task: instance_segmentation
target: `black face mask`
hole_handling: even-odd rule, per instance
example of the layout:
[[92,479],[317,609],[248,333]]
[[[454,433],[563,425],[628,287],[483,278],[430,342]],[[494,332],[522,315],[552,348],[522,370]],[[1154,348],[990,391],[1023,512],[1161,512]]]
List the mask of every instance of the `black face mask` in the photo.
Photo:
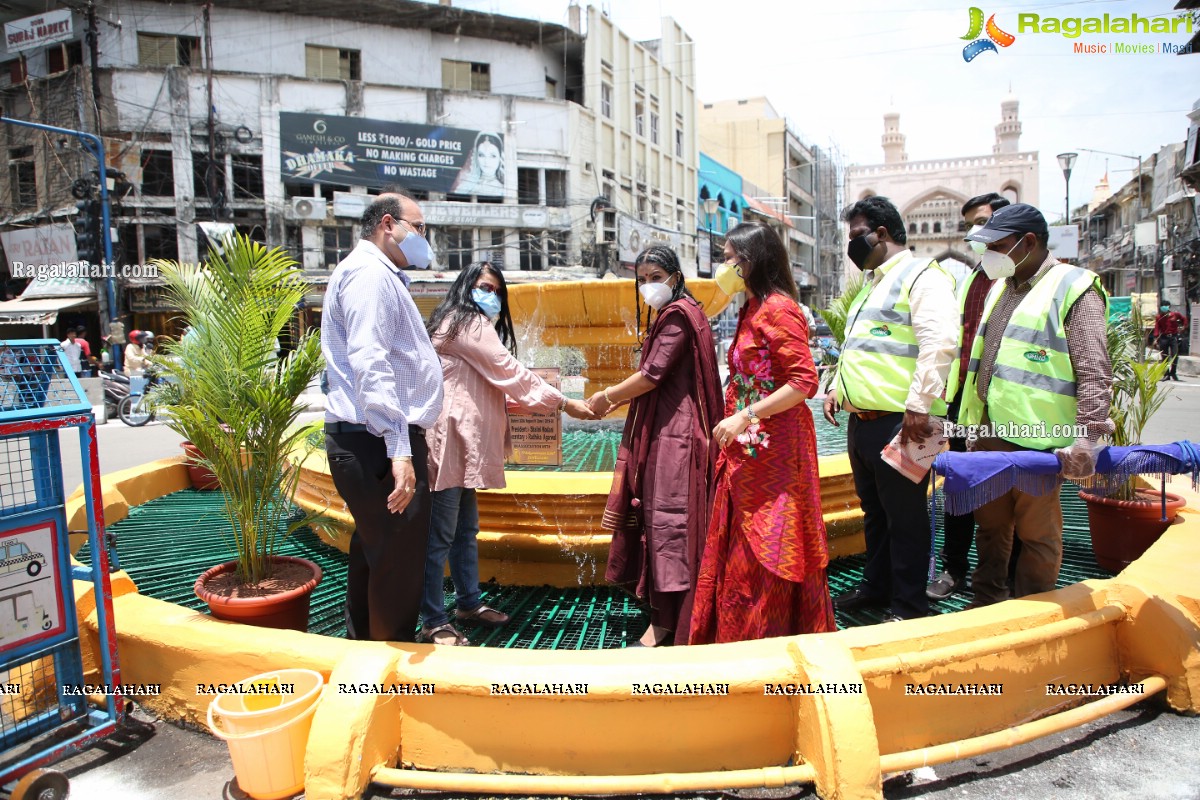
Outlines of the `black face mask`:
[[[873,232],[850,239],[846,253],[851,260],[861,271],[866,269],[865,265],[874,249],[878,244],[878,239]],[[870,242],[871,237],[875,239],[874,243]]]

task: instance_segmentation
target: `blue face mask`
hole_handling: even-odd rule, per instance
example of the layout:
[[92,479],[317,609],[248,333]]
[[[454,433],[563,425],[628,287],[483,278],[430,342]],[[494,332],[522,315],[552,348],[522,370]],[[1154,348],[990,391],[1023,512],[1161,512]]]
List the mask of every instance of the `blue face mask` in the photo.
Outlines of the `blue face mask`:
[[501,301],[497,293],[485,291],[484,289],[477,288],[472,291],[472,299],[480,309],[490,320],[494,320],[501,312]]
[[403,254],[411,267],[418,269],[429,269],[432,265],[433,255],[431,247],[426,238],[410,230],[405,238],[397,246]]

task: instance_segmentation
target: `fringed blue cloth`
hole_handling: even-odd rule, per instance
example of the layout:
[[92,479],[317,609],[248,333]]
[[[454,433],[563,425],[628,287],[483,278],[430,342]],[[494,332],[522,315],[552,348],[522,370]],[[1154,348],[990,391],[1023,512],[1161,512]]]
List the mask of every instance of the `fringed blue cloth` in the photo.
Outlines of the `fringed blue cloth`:
[[[1043,495],[1052,491],[1062,483],[1058,458],[1053,452],[1019,451],[1015,452],[943,452],[934,460],[933,472],[944,476],[943,491],[946,511],[954,516],[968,513],[1016,488],[1031,495]],[[1095,476],[1079,483],[1085,487],[1110,495],[1134,475],[1191,474],[1193,489],[1200,490],[1200,448],[1186,440],[1164,445],[1142,445],[1104,448],[1098,456]]]

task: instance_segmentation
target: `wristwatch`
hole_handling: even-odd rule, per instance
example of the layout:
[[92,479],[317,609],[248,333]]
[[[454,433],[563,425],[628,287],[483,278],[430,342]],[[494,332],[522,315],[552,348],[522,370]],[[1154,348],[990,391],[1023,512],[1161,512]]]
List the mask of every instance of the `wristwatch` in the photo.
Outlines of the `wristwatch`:
[[758,415],[754,412],[753,408],[753,404],[746,406],[746,412],[748,421],[750,425],[754,425],[759,423],[759,419]]

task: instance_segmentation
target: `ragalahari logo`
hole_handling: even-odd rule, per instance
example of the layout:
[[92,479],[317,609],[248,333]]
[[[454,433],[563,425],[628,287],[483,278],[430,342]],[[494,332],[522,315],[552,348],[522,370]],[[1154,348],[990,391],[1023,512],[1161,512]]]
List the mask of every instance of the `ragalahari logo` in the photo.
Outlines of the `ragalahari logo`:
[[[970,62],[982,53],[987,51],[998,52],[996,45],[1007,47],[1014,43],[1016,37],[1000,29],[996,23],[994,14],[988,18],[985,27],[983,10],[972,6],[969,10],[970,20],[969,32],[960,39],[972,41],[963,48],[963,61]],[[987,38],[979,38],[982,32],[987,33]]]

